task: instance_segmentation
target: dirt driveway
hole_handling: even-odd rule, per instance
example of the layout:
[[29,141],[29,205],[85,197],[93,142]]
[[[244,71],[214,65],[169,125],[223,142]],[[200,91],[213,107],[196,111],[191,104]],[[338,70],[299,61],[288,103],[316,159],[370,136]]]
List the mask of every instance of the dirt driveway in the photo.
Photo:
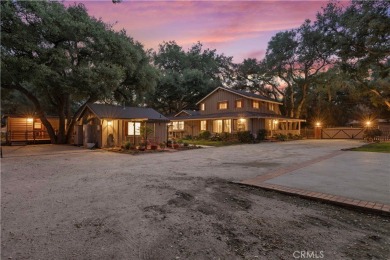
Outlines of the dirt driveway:
[[2,224],[1,259],[293,259],[301,254],[296,251],[313,252],[324,259],[387,259],[390,255],[390,221],[388,217],[356,212],[342,208],[234,184],[228,181],[250,178],[293,163],[301,162],[345,148],[359,145],[356,141],[305,141],[255,144],[203,149],[172,153],[163,153],[133,156],[97,150],[93,151],[64,146],[52,146],[4,147],[4,157],[1,162]]

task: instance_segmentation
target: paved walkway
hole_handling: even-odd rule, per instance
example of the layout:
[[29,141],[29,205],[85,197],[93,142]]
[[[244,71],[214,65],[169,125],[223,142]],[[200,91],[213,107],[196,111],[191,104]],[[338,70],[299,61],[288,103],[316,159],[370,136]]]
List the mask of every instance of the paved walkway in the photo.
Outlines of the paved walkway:
[[305,162],[291,165],[285,168],[281,168],[256,177],[242,181],[241,183],[258,187],[325,201],[337,204],[390,213],[390,154],[384,153],[355,152],[351,151],[336,151],[326,155],[311,159]]

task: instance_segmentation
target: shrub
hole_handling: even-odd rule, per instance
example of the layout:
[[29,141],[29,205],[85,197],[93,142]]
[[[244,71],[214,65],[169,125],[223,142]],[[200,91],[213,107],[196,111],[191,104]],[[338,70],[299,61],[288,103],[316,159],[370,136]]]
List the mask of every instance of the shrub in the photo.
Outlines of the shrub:
[[276,139],[280,141],[284,141],[289,137],[286,135],[282,134],[278,134],[277,136],[276,134]]
[[366,129],[364,132],[364,139],[373,140],[374,138],[382,135],[382,131],[379,129]]
[[267,130],[265,129],[259,129],[257,132],[257,138],[255,138],[259,141],[265,140],[267,135]]
[[242,132],[238,132],[237,135],[239,142],[244,143],[253,143],[254,141],[254,136],[249,132],[251,131],[240,131]]
[[126,143],[125,141],[124,148],[127,150],[129,150],[133,148],[133,144],[131,142],[127,141]]
[[292,133],[288,133],[287,136],[288,139],[291,140],[293,139],[293,134]]
[[183,145],[184,147],[188,147],[190,145],[186,142],[184,142]]
[[203,131],[205,132],[201,132],[199,135],[199,138],[205,140],[209,140],[211,136],[211,133],[208,131]]
[[162,142],[159,144],[160,148],[164,150],[166,146],[167,145],[163,142]]
[[187,140],[192,140],[192,136],[191,135],[187,135],[182,139]]

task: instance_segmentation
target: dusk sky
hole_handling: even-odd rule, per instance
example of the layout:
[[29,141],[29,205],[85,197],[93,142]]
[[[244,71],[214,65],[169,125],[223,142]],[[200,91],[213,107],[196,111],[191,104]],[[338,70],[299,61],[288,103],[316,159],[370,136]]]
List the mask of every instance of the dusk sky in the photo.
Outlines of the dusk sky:
[[[152,48],[156,51],[159,44],[165,41],[174,40],[186,50],[194,43],[200,41],[206,48],[215,49],[220,53],[234,57],[234,62],[240,62],[246,58],[263,58],[269,41],[276,32],[298,27],[307,19],[314,20],[317,12],[321,10],[321,7],[326,5],[327,1],[177,1],[124,1],[119,4],[114,4],[110,1],[78,1],[85,5],[90,15],[103,20],[107,23],[115,24],[115,30],[126,29],[127,34],[143,44],[147,49]],[[76,1],[65,1],[69,4]]]

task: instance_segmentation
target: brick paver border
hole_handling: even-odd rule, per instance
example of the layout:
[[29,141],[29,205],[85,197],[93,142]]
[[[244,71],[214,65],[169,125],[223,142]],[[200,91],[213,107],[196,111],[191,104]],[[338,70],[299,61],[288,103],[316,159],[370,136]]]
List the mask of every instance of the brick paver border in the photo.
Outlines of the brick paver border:
[[302,189],[294,188],[286,186],[267,183],[265,181],[269,180],[288,173],[311,165],[330,158],[334,157],[343,153],[343,151],[338,151],[333,153],[312,159],[302,163],[298,164],[294,164],[287,168],[281,168],[271,172],[249,179],[238,182],[240,184],[258,187],[263,189],[275,191],[291,195],[295,195],[300,197],[322,201],[328,203],[349,207],[355,208],[356,209],[365,210],[383,213],[390,214],[390,205],[362,200],[358,200],[342,196],[331,194],[318,192]]

